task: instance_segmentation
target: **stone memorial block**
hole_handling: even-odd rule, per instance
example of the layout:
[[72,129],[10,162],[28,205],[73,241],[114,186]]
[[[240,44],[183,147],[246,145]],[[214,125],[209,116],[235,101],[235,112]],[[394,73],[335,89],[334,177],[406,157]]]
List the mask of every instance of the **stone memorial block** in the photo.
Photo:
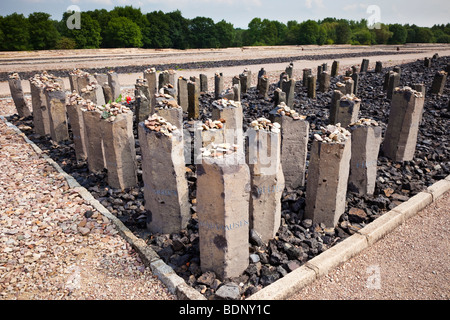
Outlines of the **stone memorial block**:
[[416,147],[419,126],[419,122],[423,111],[424,99],[421,93],[413,90],[409,87],[398,87],[394,92],[390,109],[388,125],[385,134],[384,140],[382,144],[382,150],[385,156],[397,162],[409,161],[413,160]]
[[13,100],[16,108],[17,114],[18,114],[20,118],[31,116],[31,112],[27,105],[24,95],[22,87],[21,80],[18,73],[13,73],[8,76],[8,81],[11,94]]
[[185,167],[184,148],[183,138],[180,130],[161,117],[154,115],[138,125],[140,146],[142,153],[142,174],[144,185],[144,189],[145,207],[150,213],[147,219],[147,227],[153,233],[171,234],[179,232],[187,227],[190,217],[188,184],[185,175],[186,170]]
[[221,281],[227,278],[240,276],[249,265],[249,207],[250,173],[242,150],[237,151],[225,144],[215,148],[204,150],[202,163],[197,165],[197,200],[200,256],[200,265],[203,272],[213,271]]
[[351,134],[346,130],[339,126],[329,125],[325,128],[322,128],[320,132],[315,134],[311,149],[306,188],[306,204],[304,217],[311,220],[315,223],[319,224],[323,223],[327,227],[336,227],[340,217],[345,211],[347,186],[350,166],[351,152]]
[[368,119],[361,119],[350,125],[349,130],[351,133],[351,141],[352,150],[349,179],[349,190],[357,193],[360,195],[373,195],[375,188],[377,173],[377,160],[381,142],[382,140],[382,132],[381,128],[376,121]]

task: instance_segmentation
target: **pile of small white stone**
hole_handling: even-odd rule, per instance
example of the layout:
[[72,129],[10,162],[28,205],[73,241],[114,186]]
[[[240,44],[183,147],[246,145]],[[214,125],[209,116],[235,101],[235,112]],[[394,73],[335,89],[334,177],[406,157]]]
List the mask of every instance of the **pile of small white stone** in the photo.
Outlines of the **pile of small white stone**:
[[238,150],[238,146],[239,145],[226,143],[216,144],[213,143],[206,148],[200,148],[201,153],[203,157],[220,158],[234,153]]
[[265,118],[261,117],[251,122],[250,126],[256,131],[260,130],[264,130],[269,131],[275,133],[280,133],[281,129],[280,131],[281,125],[278,123],[273,123],[269,120]]
[[277,113],[282,116],[289,116],[293,118],[295,120],[305,120],[306,118],[306,116],[299,115],[298,112],[297,112],[289,107],[283,102],[281,102],[277,107]]
[[349,125],[352,126],[377,126],[379,125],[378,122],[372,119],[364,118],[363,118]]
[[224,123],[227,122],[223,119],[215,120],[208,119],[204,122],[206,123],[202,123],[198,126],[197,130],[202,131],[207,131],[212,130],[221,129],[224,127]]
[[173,125],[165,119],[161,117],[156,114],[154,114],[144,121],[144,125],[150,130],[158,132],[160,132],[165,135],[169,137],[171,137],[173,132],[178,129],[177,128],[177,127]]
[[75,91],[72,92],[72,93],[68,95],[68,105],[85,105],[87,101],[83,98]]
[[321,142],[332,143],[341,143],[346,141],[351,137],[351,133],[340,125],[340,123],[339,123],[335,125],[329,125],[325,127],[321,127],[321,131],[318,133],[314,134],[315,141],[316,140]]
[[102,106],[97,106],[97,109],[102,112],[102,119],[105,119],[110,122],[113,122],[119,114],[121,114],[131,112],[131,110],[127,107],[121,104],[116,102],[112,102]]
[[419,97],[419,98],[423,96],[422,93],[414,90],[410,87],[406,86],[402,87],[397,87],[393,90],[396,92],[400,91],[401,92],[410,92],[416,96],[414,97]]

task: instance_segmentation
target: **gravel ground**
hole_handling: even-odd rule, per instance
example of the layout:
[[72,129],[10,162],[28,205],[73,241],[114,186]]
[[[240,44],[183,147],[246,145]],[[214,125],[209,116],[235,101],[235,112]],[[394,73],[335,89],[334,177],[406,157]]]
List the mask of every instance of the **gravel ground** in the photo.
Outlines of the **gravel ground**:
[[119,235],[112,224],[83,200],[76,192],[70,190],[64,178],[42,159],[37,156],[32,149],[22,138],[0,121],[0,299],[41,299],[45,300],[58,299],[138,299],[165,300],[174,298],[162,284],[140,260],[137,254]]
[[321,299],[332,300],[366,299],[387,300],[448,300],[450,296],[450,269],[449,265],[450,237],[450,192],[399,227],[393,232],[356,257],[343,264],[325,276],[298,292],[292,299],[307,300],[317,300]]

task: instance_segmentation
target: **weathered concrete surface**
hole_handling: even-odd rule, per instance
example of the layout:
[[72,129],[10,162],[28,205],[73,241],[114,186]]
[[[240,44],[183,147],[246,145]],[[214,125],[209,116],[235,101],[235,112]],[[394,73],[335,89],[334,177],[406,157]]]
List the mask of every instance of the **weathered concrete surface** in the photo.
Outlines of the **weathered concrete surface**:
[[[202,271],[214,271],[221,280],[230,277],[236,277],[241,275],[249,264],[249,252],[248,248],[249,238],[249,210],[250,173],[243,154],[239,152],[239,158],[237,162],[235,154],[228,155],[221,159],[203,158],[202,164],[197,165],[197,200],[200,249],[200,258]],[[228,157],[231,161],[227,162]]]

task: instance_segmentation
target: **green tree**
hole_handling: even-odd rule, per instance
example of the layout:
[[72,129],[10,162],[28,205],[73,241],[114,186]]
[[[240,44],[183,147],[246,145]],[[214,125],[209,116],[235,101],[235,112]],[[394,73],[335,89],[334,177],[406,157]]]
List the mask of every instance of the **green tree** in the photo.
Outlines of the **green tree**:
[[35,12],[28,16],[29,25],[30,43],[35,50],[45,50],[54,48],[56,44],[59,37],[59,34],[53,22],[49,19],[50,15],[46,13],[40,12]]
[[33,49],[30,43],[29,24],[28,19],[22,14],[13,13],[13,14],[4,17],[1,21],[1,26],[0,28],[3,32],[3,40],[0,44],[1,50],[10,51],[14,51],[29,50]]
[[124,17],[117,17],[110,20],[105,30],[105,43],[107,47],[115,48],[142,47],[142,35],[139,26],[128,18]]
[[172,47],[172,41],[170,35],[169,18],[161,11],[155,11],[147,14],[146,16],[149,23],[149,27],[145,30],[146,36],[149,40],[149,47],[154,48],[168,48]]
[[196,17],[190,21],[189,26],[189,41],[190,47],[195,48],[216,48],[220,45],[216,37],[216,32],[215,25],[214,21],[210,18],[202,17]]
[[389,39],[392,37],[393,33],[394,32],[389,31],[389,26],[381,23],[380,26],[380,28],[376,28],[372,29],[373,34],[374,33],[376,44],[387,44]]
[[58,29],[61,35],[61,36],[73,39],[76,43],[76,48],[81,49],[99,48],[101,44],[102,40],[101,34],[101,30],[99,22],[93,19],[89,14],[85,12],[81,12],[80,19],[80,29],[69,29],[67,26],[67,19],[73,14],[71,13],[65,12],[61,21],[60,21]]
[[366,45],[370,45],[374,42],[374,38],[371,32],[367,29],[363,29],[357,31],[352,34],[352,43],[357,44]]
[[263,28],[262,21],[260,18],[253,18],[248,25],[248,29],[246,35],[245,44],[248,45],[254,45],[257,43],[261,43],[262,33]]
[[168,17],[170,36],[174,48],[179,49],[184,49],[188,48],[189,44],[188,40],[189,28],[189,23],[188,19],[184,18],[179,10],[176,10],[165,15]]
[[224,20],[222,20],[215,24],[216,34],[216,38],[218,42],[220,47],[223,48],[232,47],[234,43],[235,35],[235,30],[233,24],[229,23]]
[[285,38],[285,43],[291,45],[299,44],[298,43],[298,37],[300,26],[298,22],[294,20],[290,20],[292,21],[288,21],[287,26],[287,30]]
[[271,21],[267,19],[264,19],[261,23],[261,31],[260,42],[265,45],[272,46],[277,45],[278,43],[278,30],[276,25],[274,21]]
[[150,28],[148,19],[147,19],[146,15],[143,15],[140,8],[135,8],[131,6],[126,6],[122,7],[115,7],[110,13],[111,17],[126,17],[131,21],[139,26],[141,32],[142,38],[142,46],[146,48],[151,47],[151,41],[152,43],[151,35],[147,29]]
[[349,25],[347,21],[345,20],[341,20],[336,26],[335,31],[336,35],[336,39],[335,43],[338,44],[348,44],[351,38],[351,30]]
[[429,43],[434,41],[433,33],[430,29],[422,27],[421,27],[417,29],[414,42],[419,43]]
[[319,37],[319,25],[316,21],[310,20],[308,20],[300,24],[298,38],[298,44],[306,45],[313,44],[317,44],[317,41]]
[[74,49],[78,46],[77,45],[74,39],[69,38],[65,37],[60,37],[62,38],[58,39],[55,45],[55,49],[62,50],[67,50]]
[[388,42],[390,44],[402,44],[406,43],[407,38],[408,34],[407,28],[399,24],[391,24],[393,25],[389,25],[389,30],[393,33]]

